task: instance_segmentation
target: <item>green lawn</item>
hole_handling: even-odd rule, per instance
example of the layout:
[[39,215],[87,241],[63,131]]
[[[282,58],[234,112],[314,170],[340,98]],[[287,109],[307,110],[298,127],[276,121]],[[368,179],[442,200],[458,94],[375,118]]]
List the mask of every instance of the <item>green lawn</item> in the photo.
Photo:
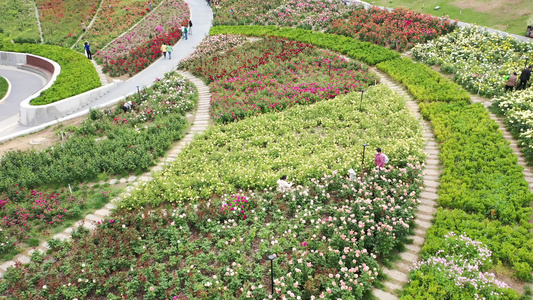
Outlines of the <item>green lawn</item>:
[[[529,12],[531,12],[530,1],[525,0],[513,1],[509,0],[497,1],[478,0],[466,1],[444,0],[371,0],[367,2],[375,5],[395,8],[402,7],[421,12],[438,16],[448,15],[451,19],[484,26],[520,35],[525,35],[527,26],[532,24],[528,24]],[[439,10],[435,10],[436,6],[440,6]]]
[[11,0],[7,1],[0,1],[0,26],[0,33],[4,33],[16,42],[28,42],[35,43],[40,42],[40,38],[38,25],[34,8],[32,1],[16,0]]
[[6,79],[5,78],[0,76],[0,99],[2,99],[8,91],[9,85]]

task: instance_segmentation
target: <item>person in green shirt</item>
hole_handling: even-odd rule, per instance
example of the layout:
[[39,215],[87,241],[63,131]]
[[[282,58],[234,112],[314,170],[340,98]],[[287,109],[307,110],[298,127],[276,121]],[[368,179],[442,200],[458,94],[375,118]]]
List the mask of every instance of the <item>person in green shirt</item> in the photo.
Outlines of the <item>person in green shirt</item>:
[[172,46],[170,45],[172,44],[168,44],[166,47],[166,50],[168,54],[169,58],[170,60],[171,58],[171,54],[173,50]]

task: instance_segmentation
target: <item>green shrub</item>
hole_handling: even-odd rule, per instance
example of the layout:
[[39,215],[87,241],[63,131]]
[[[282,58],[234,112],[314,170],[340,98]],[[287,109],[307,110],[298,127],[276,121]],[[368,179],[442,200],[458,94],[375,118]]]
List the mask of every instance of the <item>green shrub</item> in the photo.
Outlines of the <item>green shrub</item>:
[[73,50],[57,46],[30,44],[20,44],[2,43],[0,50],[2,51],[26,53],[37,55],[50,59],[58,63],[61,67],[61,71],[53,85],[49,88],[41,93],[41,95],[31,101],[31,105],[43,105],[51,103],[77,95],[101,86],[100,78],[91,62],[83,55]]
[[437,101],[448,102],[457,102],[470,103],[470,95],[458,85],[440,75],[438,72],[432,70],[428,66],[414,62],[408,58],[402,58],[400,59],[394,59],[382,62],[377,65],[378,68],[385,72],[394,79],[405,85],[412,95],[418,100],[424,102],[433,102]]

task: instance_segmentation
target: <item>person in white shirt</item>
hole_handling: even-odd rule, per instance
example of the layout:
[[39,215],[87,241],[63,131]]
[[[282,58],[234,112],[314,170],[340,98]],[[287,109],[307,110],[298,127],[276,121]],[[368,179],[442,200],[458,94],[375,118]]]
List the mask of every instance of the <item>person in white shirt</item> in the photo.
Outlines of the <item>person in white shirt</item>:
[[281,192],[285,192],[290,190],[293,184],[286,181],[287,177],[288,176],[284,175],[277,181],[278,187],[278,191]]

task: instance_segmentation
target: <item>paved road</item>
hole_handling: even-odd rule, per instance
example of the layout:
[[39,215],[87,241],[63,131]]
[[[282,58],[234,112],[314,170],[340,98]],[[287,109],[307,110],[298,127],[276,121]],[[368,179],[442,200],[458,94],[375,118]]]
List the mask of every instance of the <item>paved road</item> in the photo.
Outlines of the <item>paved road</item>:
[[18,122],[20,103],[46,85],[46,82],[44,78],[38,74],[23,70],[17,69],[16,67],[0,65],[0,75],[8,80],[11,86],[11,90],[7,98],[0,102],[0,132],[4,133],[4,132],[8,133],[14,129]]
[[[0,142],[22,135],[37,131],[61,121],[67,120],[88,113],[89,108],[95,108],[110,105],[119,101],[125,96],[137,92],[137,85],[141,88],[152,84],[158,78],[162,78],[164,74],[175,69],[179,61],[183,59],[193,52],[197,45],[207,36],[212,25],[213,15],[211,8],[207,6],[206,0],[185,0],[189,5],[191,13],[191,19],[193,23],[192,35],[189,35],[188,40],[181,39],[174,47],[173,56],[171,60],[161,58],[144,70],[125,82],[119,85],[101,98],[94,101],[89,105],[84,107],[79,111],[74,113],[67,117],[49,123],[36,126],[23,126],[18,123],[18,111],[17,113],[17,120],[11,119],[0,127]],[[18,110],[18,104],[16,108]]]

